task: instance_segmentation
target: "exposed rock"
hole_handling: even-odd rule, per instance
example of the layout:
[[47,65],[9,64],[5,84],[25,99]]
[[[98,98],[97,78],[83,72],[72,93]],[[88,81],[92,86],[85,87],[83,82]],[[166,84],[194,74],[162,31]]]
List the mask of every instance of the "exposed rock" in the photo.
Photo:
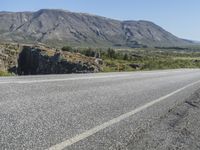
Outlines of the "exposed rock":
[[25,46],[24,45],[23,49],[19,55],[18,64],[18,73],[19,75],[42,74],[54,74],[75,73],[86,73],[99,72],[100,70],[100,66],[96,63],[94,58],[85,57],[85,56],[78,54],[73,54],[69,52],[65,52],[55,51],[48,49],[43,49],[35,47]]
[[138,64],[129,64],[129,66],[135,69],[138,69],[142,67],[144,65]]
[[2,44],[0,50],[0,70],[3,71],[7,71],[15,73],[21,75],[26,75],[47,74],[55,74],[76,73],[88,73],[99,72],[101,69],[100,65],[96,62],[95,58],[87,57],[82,55],[78,53],[63,52],[58,50],[51,49],[41,46],[22,46],[20,49],[20,46],[12,44]]
[[103,65],[103,60],[99,58],[96,58],[95,61],[98,65]]

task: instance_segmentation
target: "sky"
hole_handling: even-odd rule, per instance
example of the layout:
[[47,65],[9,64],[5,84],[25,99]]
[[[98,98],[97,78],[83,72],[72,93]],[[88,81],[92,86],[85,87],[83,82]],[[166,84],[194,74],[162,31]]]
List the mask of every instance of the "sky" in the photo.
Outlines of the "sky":
[[115,19],[124,20],[146,20],[154,22],[173,34],[179,37],[192,40],[200,41],[200,0],[1,0],[0,11],[12,11],[16,12],[21,11],[35,11],[46,8],[53,9],[62,9],[74,12],[81,12],[93,14]]

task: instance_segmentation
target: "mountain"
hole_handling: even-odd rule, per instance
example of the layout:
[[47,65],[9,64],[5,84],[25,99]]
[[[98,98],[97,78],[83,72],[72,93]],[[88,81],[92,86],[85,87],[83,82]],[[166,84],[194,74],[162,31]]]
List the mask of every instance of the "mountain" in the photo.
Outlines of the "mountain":
[[121,21],[93,15],[82,13],[75,13],[62,10],[43,9],[36,12],[0,12],[0,41],[4,41],[19,42],[28,43],[39,42],[54,45],[63,45],[90,46],[103,46],[107,47],[114,46],[133,47],[154,46],[161,46],[165,47],[170,46],[179,46],[188,45],[192,43],[190,42],[179,38],[164,30],[164,29],[153,23],[148,21]]

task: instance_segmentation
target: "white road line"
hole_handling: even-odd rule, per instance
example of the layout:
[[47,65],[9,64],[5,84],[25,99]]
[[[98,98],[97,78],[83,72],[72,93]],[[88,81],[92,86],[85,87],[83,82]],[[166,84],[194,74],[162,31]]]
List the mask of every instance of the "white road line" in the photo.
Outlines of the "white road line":
[[66,81],[79,80],[94,79],[98,79],[109,78],[122,77],[126,77],[131,75],[129,74],[123,74],[121,75],[113,75],[99,76],[83,77],[70,78],[58,79],[52,79],[36,80],[28,80],[30,81],[24,80],[17,80],[19,81],[15,80],[11,81],[6,81],[0,82],[0,84],[21,84],[32,83],[36,83],[51,82]]
[[51,150],[61,150],[65,148],[82,140],[88,137],[93,135],[98,132],[102,130],[119,122],[136,114],[137,113],[141,112],[141,111],[146,109],[157,103],[158,103],[170,97],[171,96],[176,94],[187,88],[199,83],[200,83],[200,79],[199,81],[189,84],[175,91],[157,99],[150,102],[144,105],[137,108],[136,109],[122,115],[102,124],[84,132],[69,139],[53,146],[48,149]]
[[[163,70],[159,72],[153,71],[144,71],[128,72],[123,72],[127,74],[119,74],[115,75],[117,74],[107,75],[98,76],[82,77],[69,78],[57,79],[39,79],[31,80],[31,76],[27,76],[29,77],[30,77],[30,78],[26,80],[16,79],[13,77],[8,77],[12,80],[9,81],[7,76],[6,78],[2,77],[0,79],[5,79],[8,81],[0,80],[0,84],[19,84],[34,83],[51,82],[68,81],[73,80],[77,80],[94,79],[108,78],[117,77],[125,77],[129,76],[138,75],[140,73],[144,73],[141,75],[151,75],[160,73],[161,74],[165,74],[169,73],[169,71],[173,72],[171,73],[177,73],[182,72],[185,70],[175,69],[174,70]],[[46,75],[46,77],[50,77],[52,75]],[[194,69],[188,69],[191,70],[196,70]],[[104,73],[98,73],[101,74],[106,74]],[[39,77],[38,75],[37,77]]]

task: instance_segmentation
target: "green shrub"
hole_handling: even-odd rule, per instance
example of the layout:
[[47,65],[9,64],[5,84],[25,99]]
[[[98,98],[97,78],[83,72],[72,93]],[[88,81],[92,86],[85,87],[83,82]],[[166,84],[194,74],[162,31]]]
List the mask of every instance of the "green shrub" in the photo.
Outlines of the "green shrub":
[[12,74],[4,71],[0,71],[0,76],[11,76]]
[[110,48],[107,50],[107,54],[109,58],[115,58],[116,54],[115,55],[115,50],[114,50]]
[[90,57],[95,57],[96,52],[90,48],[86,49],[83,51],[83,53],[84,55]]
[[124,60],[128,60],[128,55],[129,54],[125,53],[123,58]]
[[73,51],[73,48],[70,46],[64,46],[62,49],[62,51],[66,51],[71,52]]

